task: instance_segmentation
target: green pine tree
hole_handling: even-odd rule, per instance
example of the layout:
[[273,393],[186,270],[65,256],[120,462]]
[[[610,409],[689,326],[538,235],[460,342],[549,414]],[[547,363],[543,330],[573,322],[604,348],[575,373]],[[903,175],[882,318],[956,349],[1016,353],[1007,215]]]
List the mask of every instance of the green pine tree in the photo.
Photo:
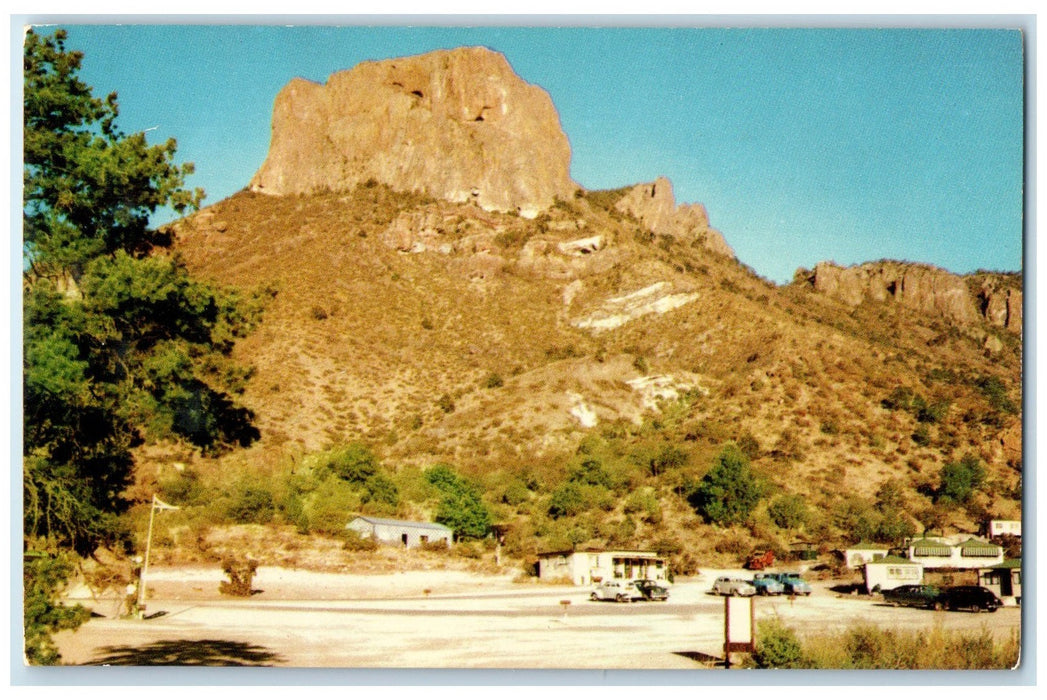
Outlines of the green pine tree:
[[[102,101],[78,77],[83,54],[66,49],[63,29],[43,37],[30,29],[24,42],[23,358],[24,440],[23,471],[25,547],[54,556],[69,550],[85,555],[102,544],[115,546],[127,541],[117,518],[127,506],[122,493],[131,480],[134,447],[150,439],[178,439],[212,452],[257,439],[251,413],[234,398],[250,373],[229,360],[235,339],[250,330],[260,310],[260,296],[249,299],[191,278],[180,261],[166,249],[170,241],[149,226],[150,216],[165,206],[181,214],[198,206],[204,193],[183,186],[193,166],[174,164],[175,140],[151,147],[142,133],[126,135],[116,127],[118,108],[115,92]],[[37,602],[26,608],[26,639],[35,639],[40,628],[36,621],[49,618]],[[26,569],[26,592],[42,590],[29,565]],[[54,662],[55,656],[46,653],[28,658],[35,663]]]

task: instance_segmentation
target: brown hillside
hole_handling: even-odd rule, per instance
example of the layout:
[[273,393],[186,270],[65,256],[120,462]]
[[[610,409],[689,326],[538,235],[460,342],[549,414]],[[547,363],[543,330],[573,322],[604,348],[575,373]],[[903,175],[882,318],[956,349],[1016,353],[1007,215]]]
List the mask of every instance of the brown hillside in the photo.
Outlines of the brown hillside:
[[[237,347],[238,356],[256,368],[244,399],[257,413],[263,439],[249,460],[271,461],[276,454],[310,452],[361,439],[392,464],[425,466],[443,459],[474,475],[496,470],[559,469],[587,435],[622,436],[639,442],[652,424],[687,448],[696,479],[724,440],[754,439],[760,449],[753,464],[786,491],[803,493],[827,507],[846,494],[870,496],[890,477],[915,489],[930,487],[941,465],[971,451],[987,461],[992,478],[1012,486],[1020,479],[1020,414],[994,410],[975,380],[989,376],[1000,379],[1012,405],[1020,405],[1020,339],[980,319],[964,325],[889,301],[845,305],[801,282],[779,289],[731,259],[651,232],[613,206],[622,193],[580,193],[535,220],[398,193],[376,184],[343,194],[273,197],[243,192],[176,225],[179,249],[194,272],[227,284],[276,289],[260,329]],[[884,407],[883,401],[899,386],[949,405],[946,415],[926,428],[930,435],[913,440],[922,424],[910,413]],[[403,219],[428,222],[420,252],[404,252],[399,231]],[[1000,513],[1016,513],[1017,501],[998,495],[990,506]],[[597,237],[596,250],[578,251],[571,243]],[[986,350],[987,337],[999,338],[999,351]]]

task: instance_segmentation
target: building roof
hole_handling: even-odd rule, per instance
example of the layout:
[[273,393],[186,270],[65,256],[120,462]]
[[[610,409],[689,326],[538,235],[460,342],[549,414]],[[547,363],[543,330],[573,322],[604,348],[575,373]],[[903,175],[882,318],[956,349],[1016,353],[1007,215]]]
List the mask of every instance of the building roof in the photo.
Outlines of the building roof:
[[994,544],[974,538],[972,538],[961,544],[961,556],[987,556],[992,557],[999,556],[1002,552],[1002,548],[998,545]]
[[400,520],[374,517],[370,516],[358,516],[351,521],[361,520],[374,525],[382,525],[394,527],[406,527],[453,532],[450,528],[438,523]]
[[1020,558],[1014,558],[1008,559],[1000,563],[986,568],[999,569],[1021,569],[1022,566]]
[[861,542],[857,544],[844,549],[847,550],[863,550],[886,551],[890,549],[890,545],[882,545],[866,542]]
[[626,555],[638,558],[666,559],[655,552],[649,551],[627,550],[608,549],[596,548],[587,548],[579,550],[563,550],[539,552],[538,557],[562,555],[568,555],[578,553],[589,553],[593,554],[606,553]]
[[939,540],[924,538],[910,543],[914,556],[937,556],[950,557],[952,554],[952,547],[948,544]]
[[909,565],[922,566],[921,562],[915,562],[905,558],[893,555],[889,555],[882,558],[866,563],[865,566],[876,565]]

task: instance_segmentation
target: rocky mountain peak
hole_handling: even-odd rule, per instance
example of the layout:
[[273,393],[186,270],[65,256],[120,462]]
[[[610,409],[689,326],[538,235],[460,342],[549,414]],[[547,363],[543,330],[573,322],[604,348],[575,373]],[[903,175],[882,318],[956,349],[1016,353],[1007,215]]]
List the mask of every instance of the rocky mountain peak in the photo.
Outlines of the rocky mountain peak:
[[275,98],[269,155],[250,183],[251,191],[277,195],[349,190],[368,180],[454,202],[472,201],[486,210],[515,211],[530,217],[552,205],[556,197],[566,198],[578,187],[569,177],[570,147],[549,94],[519,78],[502,54],[480,47],[466,47],[395,59],[365,62],[331,76],[325,85],[294,79]]
[[630,189],[615,205],[617,210],[634,217],[656,235],[671,236],[687,243],[697,243],[721,255],[732,258],[736,255],[719,231],[710,227],[707,211],[702,204],[676,204],[672,183],[663,176],[650,183],[639,184]]

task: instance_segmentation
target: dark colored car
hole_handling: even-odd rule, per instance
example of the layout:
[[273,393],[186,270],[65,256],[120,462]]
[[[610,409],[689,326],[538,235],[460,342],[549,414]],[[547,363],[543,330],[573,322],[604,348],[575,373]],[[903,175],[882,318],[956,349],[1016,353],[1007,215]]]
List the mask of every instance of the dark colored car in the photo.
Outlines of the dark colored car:
[[655,581],[648,579],[634,580],[634,585],[642,592],[646,600],[657,601],[665,601],[669,598],[669,593],[668,589],[660,585]]
[[981,586],[955,586],[945,589],[942,593],[942,600],[946,608],[950,610],[965,610],[994,612],[1002,605],[1002,601],[990,590]]
[[896,587],[892,589],[884,590],[882,594],[885,602],[895,606],[901,606],[918,607],[939,610],[943,609],[942,591],[934,586],[923,584],[911,584]]

